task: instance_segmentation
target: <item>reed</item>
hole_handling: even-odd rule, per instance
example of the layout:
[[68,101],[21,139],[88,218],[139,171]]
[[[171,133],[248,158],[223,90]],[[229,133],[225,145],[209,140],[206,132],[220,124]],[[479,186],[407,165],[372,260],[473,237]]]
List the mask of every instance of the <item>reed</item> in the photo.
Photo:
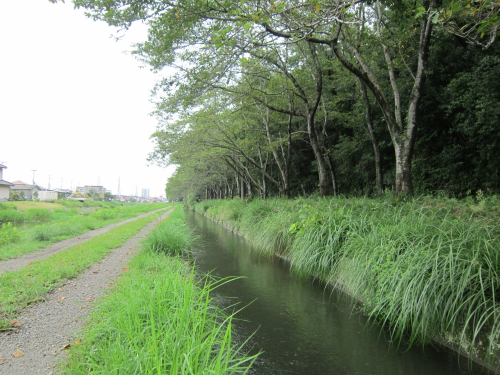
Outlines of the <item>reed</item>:
[[[205,214],[232,226],[256,245],[258,250],[268,255],[277,253],[289,259],[292,272],[305,277],[313,277],[338,286],[355,299],[363,301],[363,309],[366,314],[390,326],[394,342],[404,340],[412,344],[425,344],[437,338],[447,341],[473,355],[494,363],[499,358],[500,310],[500,232],[497,209],[466,202],[430,198],[408,199],[390,196],[384,199],[351,198],[282,200],[276,199],[248,202],[239,200],[210,202]],[[238,220],[230,219],[230,209],[238,204]],[[203,202],[194,207],[201,212],[199,206],[208,204]]]

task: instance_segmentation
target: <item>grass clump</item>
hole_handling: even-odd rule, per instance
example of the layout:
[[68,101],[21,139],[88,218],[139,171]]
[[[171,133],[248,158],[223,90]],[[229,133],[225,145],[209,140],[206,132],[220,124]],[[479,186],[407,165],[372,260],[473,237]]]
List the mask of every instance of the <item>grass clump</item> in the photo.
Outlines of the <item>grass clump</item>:
[[163,253],[170,256],[189,256],[194,237],[193,232],[184,222],[184,213],[179,208],[169,215],[169,219],[159,223],[157,227],[143,242],[145,248],[154,253]]
[[[246,374],[257,356],[249,356],[241,350],[245,343],[235,344],[232,334],[232,319],[216,306],[210,294],[218,285],[228,281],[196,280],[195,272],[183,258],[169,256],[165,251],[158,251],[149,245],[156,242],[157,232],[164,232],[175,227],[183,214],[180,207],[167,220],[164,226],[158,226],[144,243],[143,249],[129,264],[129,270],[119,281],[117,286],[110,294],[99,301],[80,345],[73,352],[63,371],[76,374],[139,374]],[[192,235],[184,231],[180,236]]]
[[12,223],[5,223],[1,225],[0,230],[0,246],[2,246],[8,244],[17,242],[21,237],[21,233],[20,235],[18,228],[12,226]]

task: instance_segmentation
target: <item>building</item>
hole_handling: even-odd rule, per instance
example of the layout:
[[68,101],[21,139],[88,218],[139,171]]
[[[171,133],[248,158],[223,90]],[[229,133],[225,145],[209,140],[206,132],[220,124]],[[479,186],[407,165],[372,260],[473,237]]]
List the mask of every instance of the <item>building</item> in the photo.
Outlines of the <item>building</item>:
[[82,194],[88,194],[90,190],[92,190],[96,192],[98,194],[102,194],[103,196],[106,192],[106,189],[102,186],[88,185],[86,185],[82,187],[76,187],[76,191],[80,192]]
[[28,184],[12,184],[10,187],[10,191],[13,192],[20,194],[22,193],[26,199],[30,200],[34,199],[33,194],[40,191],[45,191],[46,189],[35,184],[36,185]]
[[13,184],[7,181],[3,180],[3,169],[4,169],[8,168],[4,165],[0,163],[0,201],[9,199],[10,189],[10,187],[14,185]]
[[142,189],[141,197],[144,198],[148,198],[150,193],[149,194],[149,189]]

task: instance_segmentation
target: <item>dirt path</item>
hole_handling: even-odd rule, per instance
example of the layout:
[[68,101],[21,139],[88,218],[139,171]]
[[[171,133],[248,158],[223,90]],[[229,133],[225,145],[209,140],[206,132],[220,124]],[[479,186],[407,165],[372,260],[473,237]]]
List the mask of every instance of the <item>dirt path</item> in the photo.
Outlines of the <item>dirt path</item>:
[[36,261],[43,259],[51,255],[59,252],[69,247],[80,244],[87,241],[112,229],[138,219],[152,214],[165,209],[165,208],[148,212],[132,218],[97,229],[86,232],[76,237],[71,238],[55,243],[42,251],[22,256],[18,258],[9,259],[4,261],[0,261],[0,274],[10,271],[14,271],[26,266],[30,263]]
[[[120,247],[116,249],[100,262],[96,263],[77,278],[69,280],[63,287],[53,291],[46,296],[46,301],[25,309],[18,318],[21,325],[19,329],[12,331],[0,333],[0,374],[10,375],[39,374],[45,375],[54,373],[54,367],[68,349],[66,345],[74,345],[78,339],[77,333],[84,323],[94,301],[100,296],[104,294],[107,288],[113,285],[121,273],[125,271],[128,262],[132,256],[140,250],[141,245],[140,241],[160,220],[155,220],[142,229]],[[13,355],[18,350],[24,354],[17,358]],[[160,217],[165,218],[173,211],[171,210]]]

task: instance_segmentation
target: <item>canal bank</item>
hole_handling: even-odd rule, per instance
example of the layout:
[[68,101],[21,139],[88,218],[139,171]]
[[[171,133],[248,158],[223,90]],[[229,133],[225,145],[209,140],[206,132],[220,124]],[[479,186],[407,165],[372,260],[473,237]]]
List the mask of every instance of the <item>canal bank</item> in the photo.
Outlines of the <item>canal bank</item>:
[[[403,344],[399,347],[389,344],[390,332],[359,313],[354,313],[349,301],[332,289],[325,289],[323,284],[292,275],[286,262],[278,258],[263,257],[242,237],[206,218],[193,212],[186,212],[187,223],[194,228],[200,239],[193,249],[197,272],[204,274],[209,272],[216,277],[241,277],[218,288],[216,292],[219,302],[231,311],[239,310],[233,325],[237,337],[247,337],[254,334],[247,346],[255,352],[263,350],[252,368],[252,374],[334,374],[338,375],[357,374],[432,374],[470,374],[467,359],[456,355],[444,348],[415,346],[409,348]],[[473,374],[486,374],[482,368],[474,365]]]
[[[433,212],[434,217],[424,210],[415,211],[415,206],[407,205],[372,214],[372,218],[368,217],[366,211],[375,211],[371,201],[349,207],[352,202],[339,200],[336,207],[332,207],[332,202],[324,200],[280,201],[270,200],[253,202],[217,201],[202,202],[196,205],[196,210],[241,234],[256,246],[258,253],[270,256],[276,254],[289,260],[292,273],[325,281],[337,286],[342,285],[345,291],[360,300],[368,300],[369,304],[364,305],[363,312],[385,325],[393,321],[396,308],[403,309],[411,307],[413,311],[403,311],[408,322],[397,321],[391,325],[390,339],[395,342],[401,340],[417,346],[432,343],[436,337],[444,337],[443,343],[456,349],[456,342],[461,344],[462,354],[475,356],[474,360],[482,360],[489,343],[483,339],[485,328],[495,328],[496,320],[492,319],[482,325],[483,334],[476,336],[476,343],[482,340],[482,352],[466,340],[468,332],[461,335],[461,330],[455,326],[454,335],[450,335],[449,323],[447,331],[441,326],[451,312],[447,303],[442,297],[446,287],[453,289],[455,296],[458,288],[464,296],[470,295],[473,284],[459,285],[464,281],[459,277],[449,285],[433,276],[432,272],[442,276],[443,267],[448,273],[446,257],[439,254],[435,255],[430,245],[424,253],[420,248],[416,250],[411,241],[423,243],[422,237],[433,235],[428,228],[445,218],[445,224],[449,225],[443,212]],[[360,262],[360,254],[352,251],[353,245],[362,239],[364,244],[373,240],[373,232],[377,232],[378,248],[378,258],[373,259],[373,252],[363,250],[364,262]],[[459,254],[458,259],[473,271],[478,258],[464,261],[464,255],[478,255],[477,251],[470,254],[465,253],[463,248],[456,247],[451,249]],[[470,231],[483,236],[484,230],[475,221],[465,234],[470,237]],[[357,227],[353,220],[346,222],[346,218],[357,215],[363,217],[362,226]],[[387,225],[387,216],[393,210],[397,215],[392,226]],[[452,229],[457,230],[464,223],[452,218]],[[429,307],[442,310],[431,311],[417,310],[425,303]],[[366,283],[368,277],[374,278],[376,282],[361,288],[359,284]],[[386,228],[373,228],[373,217]],[[418,223],[408,230],[407,222],[417,219]],[[411,300],[404,305],[398,300],[402,295]],[[473,323],[478,327],[480,314],[476,312]],[[313,231],[323,230],[324,235],[315,237]],[[446,234],[447,229],[442,225],[437,229]],[[430,261],[434,261],[436,266],[426,269]],[[431,245],[443,245],[434,238]],[[422,338],[421,330],[426,330],[427,336]],[[409,290],[401,290],[402,285],[409,286]],[[387,304],[390,299],[395,300],[393,306]],[[419,263],[420,258],[427,260],[426,264]],[[372,249],[373,243],[368,243],[367,249]],[[416,282],[427,283],[424,288]],[[379,307],[385,303],[386,312]],[[390,246],[382,242],[388,238]],[[402,248],[401,237],[405,242]],[[372,272],[367,275],[366,268]],[[352,255],[350,260],[345,254]],[[426,259],[431,254],[434,258]]]

